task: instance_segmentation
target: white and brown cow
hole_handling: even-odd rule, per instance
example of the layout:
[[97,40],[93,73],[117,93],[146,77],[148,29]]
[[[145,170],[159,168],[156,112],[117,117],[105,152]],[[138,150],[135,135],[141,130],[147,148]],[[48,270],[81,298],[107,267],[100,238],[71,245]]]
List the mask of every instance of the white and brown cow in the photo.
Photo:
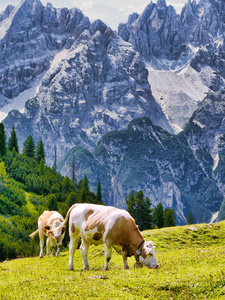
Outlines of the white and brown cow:
[[70,236],[69,253],[69,269],[73,271],[73,258],[80,235],[82,238],[82,242],[80,247],[85,269],[89,269],[88,254],[88,250],[91,243],[96,245],[105,243],[105,264],[103,270],[108,270],[108,262],[110,261],[112,249],[113,247],[118,253],[122,255],[125,269],[129,268],[127,261],[127,257],[134,255],[136,259],[136,261],[151,268],[158,268],[158,263],[155,254],[153,242],[146,242],[143,237],[133,219],[127,211],[108,206],[97,205],[93,204],[74,204],[68,211],[63,225],[64,227],[69,217],[69,232]]
[[44,235],[48,236],[47,237],[46,244],[46,256],[49,257],[50,255],[50,245],[52,249],[53,256],[55,256],[55,242],[57,246],[57,249],[56,256],[59,256],[60,252],[60,249],[65,233],[66,226],[61,226],[64,220],[64,219],[61,214],[56,211],[44,211],[42,215],[38,218],[38,229],[34,232],[29,235],[32,239],[39,231],[40,247],[40,252],[39,257],[42,258],[44,254],[43,255],[44,239]]

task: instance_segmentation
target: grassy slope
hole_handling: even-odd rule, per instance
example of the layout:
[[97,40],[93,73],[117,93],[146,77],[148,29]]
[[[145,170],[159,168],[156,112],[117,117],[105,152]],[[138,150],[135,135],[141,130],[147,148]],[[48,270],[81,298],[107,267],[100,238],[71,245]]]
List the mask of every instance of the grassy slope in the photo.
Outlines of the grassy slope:
[[145,267],[138,269],[133,269],[134,258],[129,259],[130,270],[123,270],[122,258],[114,252],[110,264],[110,270],[106,272],[100,271],[104,263],[104,246],[91,246],[89,256],[91,271],[84,271],[79,249],[75,254],[75,271],[67,271],[68,261],[68,252],[63,252],[60,257],[19,259],[0,263],[0,299],[61,299],[147,299],[225,299],[225,222],[212,225],[203,224],[195,226],[198,230],[190,230],[191,226],[168,228],[143,232],[146,240],[152,240],[156,245],[157,256],[160,266],[156,271]]

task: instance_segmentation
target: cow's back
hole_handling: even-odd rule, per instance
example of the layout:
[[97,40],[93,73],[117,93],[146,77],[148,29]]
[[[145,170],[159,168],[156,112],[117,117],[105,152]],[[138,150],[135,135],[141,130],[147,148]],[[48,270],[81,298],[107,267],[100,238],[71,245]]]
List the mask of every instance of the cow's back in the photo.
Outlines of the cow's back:
[[119,245],[124,242],[132,226],[136,228],[136,226],[133,219],[127,211],[115,208],[110,206],[106,206],[91,204],[76,204],[71,212],[70,217],[70,230],[75,232],[77,229],[82,237],[83,237],[91,243],[98,244],[105,242],[105,240],[109,240],[114,245]]

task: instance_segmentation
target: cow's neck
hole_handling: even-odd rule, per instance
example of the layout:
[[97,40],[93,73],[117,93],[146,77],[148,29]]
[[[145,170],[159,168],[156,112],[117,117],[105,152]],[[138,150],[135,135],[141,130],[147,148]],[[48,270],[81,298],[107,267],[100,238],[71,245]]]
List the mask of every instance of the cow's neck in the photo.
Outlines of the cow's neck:
[[137,251],[141,245],[142,247],[143,245],[144,239],[139,230],[137,229],[139,228],[134,228],[136,229],[131,232],[130,231],[129,238],[129,248],[130,256],[134,255],[136,258],[137,254]]

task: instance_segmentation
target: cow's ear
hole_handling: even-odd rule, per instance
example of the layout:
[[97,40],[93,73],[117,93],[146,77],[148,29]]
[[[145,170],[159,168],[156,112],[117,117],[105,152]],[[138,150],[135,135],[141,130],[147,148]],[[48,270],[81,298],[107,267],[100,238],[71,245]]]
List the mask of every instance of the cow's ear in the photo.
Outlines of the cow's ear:
[[50,230],[50,226],[46,226],[44,227],[46,230]]
[[62,228],[62,232],[63,234],[66,230],[66,226],[63,226]]

